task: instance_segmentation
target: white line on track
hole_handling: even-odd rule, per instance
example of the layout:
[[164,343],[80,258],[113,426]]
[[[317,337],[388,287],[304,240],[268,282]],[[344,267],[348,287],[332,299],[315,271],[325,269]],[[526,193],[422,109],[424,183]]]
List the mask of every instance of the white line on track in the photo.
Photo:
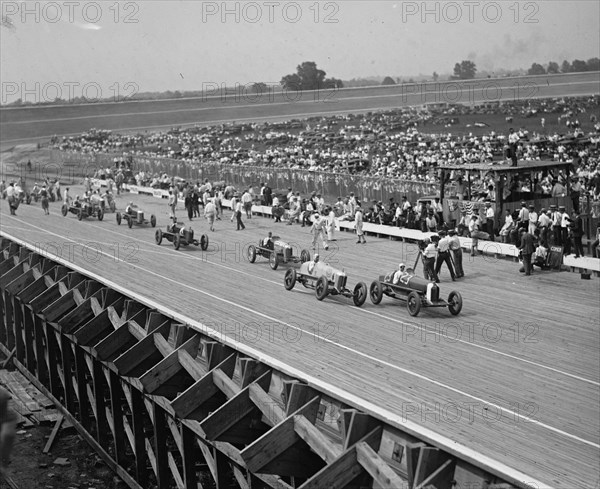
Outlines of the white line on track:
[[[473,342],[452,338],[453,342],[462,344],[502,356],[547,370],[596,386],[600,386],[600,382],[590,379],[530,360],[529,360],[485,346]],[[281,286],[282,282],[272,280],[219,263],[211,262],[207,259],[181,253],[181,257],[187,259],[204,263],[231,271],[238,274],[246,275],[258,280],[278,286]],[[371,315],[405,326],[413,328],[420,325],[419,323],[413,323],[404,321],[379,313],[350,305],[361,313]],[[132,241],[137,241],[147,245],[149,242],[109,229],[105,229],[110,233],[127,238]],[[166,252],[154,251],[150,249],[143,249],[147,252],[172,256],[172,253]],[[80,224],[96,227],[91,223],[82,223]],[[69,240],[76,244],[80,244],[73,240]],[[36,227],[24,221],[23,224],[27,224]],[[105,243],[108,245],[114,245],[114,243]],[[428,328],[429,332],[436,332]],[[136,264],[132,262],[126,262],[134,265]],[[18,228],[24,230],[26,228]]]
[[[495,403],[489,402],[481,398],[465,392],[453,387],[420,374],[385,361],[323,337],[322,341],[330,344],[376,363],[379,363],[389,368],[417,378],[460,395],[467,397],[487,405],[492,406],[502,412],[509,412],[523,420],[531,423],[563,436],[574,440],[600,450],[600,444],[585,439],[549,425],[523,415],[510,409],[506,409]],[[181,282],[148,269],[127,262],[118,258],[115,259],[134,267],[144,272],[193,291],[229,305],[230,306],[283,325],[287,327],[309,333],[303,329],[253,309],[228,300],[210,293],[198,288]],[[29,223],[31,227],[43,232],[65,239],[64,237]],[[104,255],[111,256],[104,252],[100,251]]]

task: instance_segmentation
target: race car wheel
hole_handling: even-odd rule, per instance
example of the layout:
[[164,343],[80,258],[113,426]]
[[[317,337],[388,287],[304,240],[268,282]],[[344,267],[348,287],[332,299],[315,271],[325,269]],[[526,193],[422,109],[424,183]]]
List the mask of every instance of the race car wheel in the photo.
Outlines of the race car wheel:
[[272,270],[277,270],[277,269],[279,265],[279,259],[277,253],[273,252],[272,251],[269,255],[269,264]]
[[322,301],[327,296],[329,292],[328,287],[328,281],[326,277],[325,276],[321,276],[317,281],[315,288],[315,290],[316,296],[319,301]]
[[285,289],[289,291],[293,289],[295,285],[297,278],[296,270],[290,268],[286,271],[284,279],[284,283]]
[[155,227],[156,225],[156,219],[155,215],[151,215],[150,222],[152,227]]
[[132,228],[133,224],[133,218],[130,216],[128,216],[127,221],[128,227],[131,228]]
[[80,220],[80,222],[83,218],[83,209],[79,209],[78,214],[78,220]]
[[461,312],[463,303],[461,294],[457,291],[453,291],[449,293],[448,302],[448,309],[452,315],[457,315]]
[[116,215],[116,221],[118,225],[121,225],[122,219],[121,213],[119,212],[117,212]]
[[381,302],[383,295],[383,288],[380,282],[378,281],[373,281],[370,287],[370,298],[372,303],[376,305],[377,305]]
[[115,212],[116,210],[116,205],[114,201],[111,201],[110,204],[110,208],[111,212]]
[[103,213],[102,209],[99,209],[97,215],[99,221],[102,221],[104,216],[104,211]]
[[407,307],[408,311],[411,316],[416,316],[419,314],[421,307],[421,298],[417,292],[413,291],[408,295],[407,300]]
[[163,237],[162,235],[162,231],[161,229],[157,229],[155,233],[155,240],[157,245],[160,245],[162,242]]
[[247,256],[250,263],[254,263],[256,261],[256,257],[257,251],[256,253],[256,248],[254,245],[250,245],[247,252]]
[[177,234],[176,233],[173,237],[173,245],[175,249],[175,250],[179,250],[181,243],[180,236]]
[[310,261],[311,258],[310,253],[308,250],[304,249],[301,251],[300,258],[300,262],[303,263]]
[[63,216],[66,216],[68,212],[68,206],[67,204],[63,204],[61,208],[61,212]]
[[361,307],[365,303],[368,293],[367,285],[363,282],[359,282],[355,287],[353,293],[353,299],[354,303],[357,307]]
[[208,248],[209,240],[208,236],[206,235],[202,235],[200,241],[200,246],[203,251],[204,251]]

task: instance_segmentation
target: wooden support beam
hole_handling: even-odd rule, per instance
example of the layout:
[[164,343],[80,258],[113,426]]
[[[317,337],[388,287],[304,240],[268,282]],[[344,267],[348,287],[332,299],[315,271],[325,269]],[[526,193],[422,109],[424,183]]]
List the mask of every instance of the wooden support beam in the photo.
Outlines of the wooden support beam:
[[35,313],[39,313],[49,305],[59,298],[61,296],[58,282],[42,292],[29,302],[29,304]]
[[215,368],[213,372],[213,381],[218,388],[229,399],[230,399],[237,395],[240,391],[240,387],[233,381],[231,377],[218,368]]
[[35,275],[34,269],[31,269],[16,278],[11,282],[6,285],[5,290],[13,295],[18,295],[21,291],[27,287],[36,280]]
[[114,366],[121,375],[127,376],[141,364],[154,355],[157,355],[158,351],[155,345],[155,341],[154,334],[164,336],[168,333],[168,324],[165,323],[152,334],[150,334],[137,343],[114,360]]
[[132,414],[132,427],[134,442],[132,447],[135,458],[135,471],[136,479],[141,486],[147,487],[148,477],[147,465],[148,457],[145,448],[144,418],[143,414],[145,410],[142,393],[136,389],[130,389],[131,397],[130,407]]
[[94,346],[105,338],[114,331],[114,327],[110,320],[108,311],[104,310],[99,314],[80,327],[74,334],[75,341],[82,346]]
[[184,350],[178,350],[179,361],[181,365],[192,378],[196,381],[206,375],[207,371],[204,366],[200,364],[200,362],[189,353]]
[[167,357],[172,354],[175,350],[168,342],[167,339],[161,336],[154,336],[155,344],[156,348],[160,351],[163,356],[163,357]]
[[44,277],[40,277],[20,291],[19,296],[20,300],[25,304],[28,304],[35,298],[48,288],[46,281]]
[[111,361],[118,356],[118,352],[122,352],[133,346],[136,342],[126,325],[122,325],[112,332],[93,347],[92,352],[96,357],[102,361]]
[[114,458],[119,465],[123,465],[125,461],[125,441],[123,423],[122,399],[123,395],[120,379],[117,374],[111,371],[109,375],[110,405],[112,416],[114,452]]
[[414,482],[420,455],[421,449],[426,447],[425,443],[420,442],[416,443],[410,443],[405,446],[406,461],[407,469],[407,476],[409,485],[409,489],[414,489]]
[[331,463],[341,455],[342,451],[341,447],[334,444],[329,438],[304,416],[300,415],[294,415],[294,425],[296,433],[327,463]]
[[305,384],[295,381],[291,382],[285,382],[284,386],[286,393],[286,417],[311,400],[320,395],[318,392]]
[[75,307],[76,303],[74,299],[72,291],[67,291],[66,293],[47,306],[42,310],[42,314],[44,315],[47,322],[54,322]]
[[[213,378],[214,369],[197,381],[173,400],[171,406],[179,417],[183,419],[187,418],[191,413],[220,391],[215,384]],[[233,375],[236,357],[233,354],[216,367],[225,373]]]
[[454,486],[453,482],[456,463],[454,460],[448,459],[423,481],[418,485],[416,489],[426,489],[430,487],[434,487],[437,489],[452,489]]
[[374,480],[378,487],[391,488],[393,487],[402,488],[407,486],[407,482],[398,475],[394,471],[378,454],[375,448],[364,442],[359,442],[356,447],[357,457],[357,461],[368,473]]
[[[94,313],[91,306],[91,301],[88,299],[78,305],[71,311],[60,319],[58,322],[62,332],[66,334],[72,334],[79,326],[84,324],[94,317]],[[78,292],[79,291],[74,291],[74,297]]]
[[153,332],[160,327],[161,327],[166,323],[170,324],[171,319],[158,312],[149,312],[148,318],[146,322],[145,328],[148,334]]
[[304,415],[310,421],[315,422],[319,404],[319,399],[315,398],[290,416],[278,424],[253,443],[241,451],[241,455],[247,466],[251,472],[260,472],[268,464],[273,461],[285,451],[301,440],[300,436],[295,432],[295,421],[294,416],[299,415]]
[[61,414],[58,418],[49,437],[47,442],[42,451],[43,454],[48,454],[64,420],[64,416]]
[[251,384],[249,387],[249,394],[252,401],[261,412],[269,425],[274,426],[278,424],[286,418],[285,412],[281,406],[272,398],[269,395],[266,391],[256,384]]
[[354,409],[343,409],[341,412],[341,430],[343,442],[343,449],[345,450],[353,445],[380,424],[376,419],[367,414],[358,411]]
[[[358,445],[365,446],[369,448],[379,448],[382,434],[382,428],[378,427],[362,438],[358,444],[345,451],[329,463],[303,484],[300,487],[300,489],[319,489],[323,488],[334,489],[343,489],[355,479],[365,472],[365,468],[358,463]],[[385,488],[396,486],[381,486]],[[397,486],[399,489],[404,486]]]
[[195,435],[189,428],[182,423],[180,427],[181,450],[183,470],[184,488],[194,488],[198,487],[198,481],[196,471],[196,466],[200,460],[195,442]]
[[168,460],[168,450],[166,424],[166,416],[164,411],[154,403],[152,405],[153,413],[152,418],[153,422],[154,434],[153,445],[156,464],[156,477],[158,487],[169,487],[171,482]]
[[[205,434],[206,440],[231,441],[222,436],[235,426],[242,420],[252,413],[257,413],[257,408],[251,400],[249,387],[241,391],[235,396],[229,400],[216,411],[206,418],[201,423],[201,427]],[[271,381],[271,372],[266,372],[263,376],[256,380],[255,384],[259,386],[263,389],[268,389]]]
[[[240,360],[241,372],[241,388],[244,389],[245,388],[257,379],[263,376],[264,373],[270,370],[269,366],[263,363],[250,358],[243,358]],[[268,390],[268,387],[265,389]]]
[[235,352],[232,348],[217,342],[210,341],[205,343],[206,358],[209,370],[211,370],[225,359]]

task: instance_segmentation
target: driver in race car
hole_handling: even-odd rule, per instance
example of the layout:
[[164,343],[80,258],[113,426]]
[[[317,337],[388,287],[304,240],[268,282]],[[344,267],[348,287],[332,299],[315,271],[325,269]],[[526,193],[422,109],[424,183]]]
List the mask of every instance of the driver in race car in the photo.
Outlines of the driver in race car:
[[274,243],[273,239],[272,232],[268,232],[268,236],[263,239],[262,242],[262,246],[270,250],[273,250],[274,248]]
[[135,214],[134,209],[138,208],[136,207],[138,206],[134,205],[133,201],[130,201],[128,205],[125,210],[126,214],[131,214],[129,215]]
[[406,269],[406,267],[404,263],[400,263],[398,267],[398,270],[394,273],[392,281],[393,284],[404,283],[405,283],[406,279],[410,277],[410,275]]

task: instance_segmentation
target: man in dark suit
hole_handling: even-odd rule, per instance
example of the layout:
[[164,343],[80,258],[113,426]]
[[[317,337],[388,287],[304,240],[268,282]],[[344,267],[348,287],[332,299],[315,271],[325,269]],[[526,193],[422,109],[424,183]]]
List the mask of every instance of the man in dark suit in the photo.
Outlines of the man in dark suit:
[[522,255],[523,259],[523,263],[525,275],[529,276],[533,273],[532,256],[535,251],[534,242],[534,236],[526,231],[525,229],[521,229],[521,241],[520,248]]
[[584,253],[582,239],[584,233],[583,226],[583,221],[580,214],[579,214],[574,210],[572,213],[572,218],[570,221],[571,233],[572,233],[575,251],[575,258],[583,257]]

